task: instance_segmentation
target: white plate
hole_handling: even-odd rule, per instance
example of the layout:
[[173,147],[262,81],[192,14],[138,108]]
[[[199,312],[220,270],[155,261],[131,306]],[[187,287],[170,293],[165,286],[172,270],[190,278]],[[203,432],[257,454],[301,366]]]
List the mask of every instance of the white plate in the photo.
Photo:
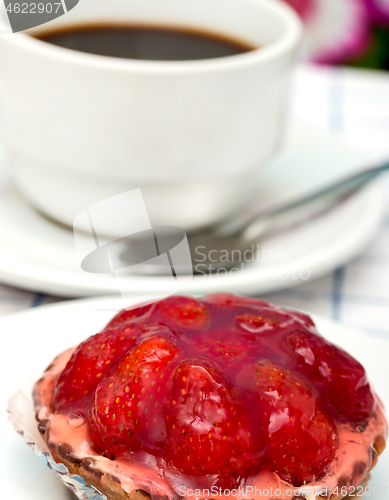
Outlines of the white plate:
[[[266,293],[292,287],[304,281],[319,277],[348,262],[364,250],[379,226],[383,212],[383,198],[379,187],[375,185],[369,187],[341,206],[310,223],[290,231],[266,238],[262,242],[258,252],[263,262],[250,265],[249,271],[245,270],[226,274],[196,277],[185,285],[181,292],[196,294],[203,294],[226,289],[240,293]],[[72,231],[45,218],[30,207],[12,185],[0,167],[0,281],[18,287],[65,297],[76,297],[119,294],[118,282],[112,274],[90,274],[83,271],[77,258]],[[284,153],[263,172],[258,191],[258,204],[264,206],[277,203],[318,186],[361,166],[362,161],[325,135],[298,123],[294,126]],[[163,292],[171,288],[171,277],[127,275],[121,282],[121,291],[128,295],[143,293]]]
[[[32,452],[6,421],[5,408],[9,397],[31,377],[38,376],[58,353],[100,330],[116,312],[124,306],[123,302],[113,298],[94,298],[56,304],[0,319],[0,328],[5,348],[1,348],[0,379],[4,385],[0,395],[1,416],[0,427],[1,448],[0,452],[1,488],[2,498],[16,500],[68,500],[73,497],[54,475]],[[386,406],[389,407],[389,366],[387,361],[389,352],[389,342],[383,338],[369,337],[355,329],[319,317],[315,318],[319,331],[328,339],[345,349],[363,363],[374,386]],[[383,487],[388,485],[389,454],[387,450],[380,458],[378,465],[373,471],[370,486],[374,486],[378,497],[385,499]],[[141,301],[143,297],[138,297],[135,302]]]

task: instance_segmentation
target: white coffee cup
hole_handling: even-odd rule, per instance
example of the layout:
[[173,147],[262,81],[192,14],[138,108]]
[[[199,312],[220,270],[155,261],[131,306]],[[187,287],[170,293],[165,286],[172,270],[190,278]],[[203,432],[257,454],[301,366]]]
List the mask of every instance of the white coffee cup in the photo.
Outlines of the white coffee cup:
[[[0,35],[0,137],[8,146],[17,184],[28,200],[38,209],[65,224],[72,225],[75,216],[90,205],[119,193],[140,187],[153,225],[174,225],[189,230],[213,223],[230,214],[251,197],[258,186],[258,172],[281,147],[291,87],[290,79],[301,32],[299,20],[289,7],[277,0],[82,0],[70,13],[28,33],[79,23],[99,21],[125,22],[198,28],[246,41],[259,49],[228,57],[191,61],[145,61],[105,57],[62,48],[31,37],[26,32]],[[2,11],[0,25],[0,32],[9,27]]]

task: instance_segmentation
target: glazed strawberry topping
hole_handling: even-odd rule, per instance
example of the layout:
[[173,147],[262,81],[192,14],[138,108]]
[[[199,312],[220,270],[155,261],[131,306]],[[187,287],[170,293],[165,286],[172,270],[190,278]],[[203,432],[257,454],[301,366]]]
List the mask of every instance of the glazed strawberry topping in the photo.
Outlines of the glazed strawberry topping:
[[173,298],[166,301],[161,301],[156,307],[160,316],[166,320],[170,324],[175,324],[181,328],[183,327],[191,329],[204,329],[207,325],[209,321],[209,314],[207,309],[200,303],[196,300],[188,298],[184,301],[179,298]]
[[139,449],[144,449],[154,454],[160,455],[166,442],[166,432],[165,419],[160,407],[159,395],[161,391],[169,381],[169,365],[178,355],[179,350],[171,340],[160,337],[152,337],[128,352],[111,373],[97,387],[93,404],[90,409],[90,419],[92,435],[96,444],[110,456],[114,458],[121,455],[124,449],[128,452]]
[[140,305],[137,307],[132,308],[127,310],[123,310],[112,319],[105,328],[104,330],[108,330],[112,328],[118,328],[129,323],[133,320],[138,320],[147,315],[151,310],[153,306],[151,303],[147,305]]
[[84,407],[89,404],[90,399],[98,383],[106,373],[113,362],[121,355],[136,344],[137,336],[130,335],[135,333],[134,329],[129,327],[127,331],[121,334],[119,330],[108,330],[90,338],[81,344],[74,353],[70,362],[59,378],[56,385],[54,395],[54,403],[56,412],[60,413],[73,409],[78,409]]
[[295,486],[319,480],[325,475],[338,447],[337,424],[364,426],[374,411],[375,402],[362,367],[357,361],[319,336],[312,321],[305,315],[276,307],[262,301],[218,293],[200,300],[183,297],[172,297],[159,302],[119,313],[101,333],[92,337],[78,347],[56,383],[52,407],[57,413],[80,412],[88,419],[92,445],[97,452],[113,460],[120,459],[153,463],[170,475],[186,476],[195,481],[208,481],[207,486],[235,487],[265,468]]
[[320,337],[310,335],[302,331],[295,331],[287,336],[287,341],[293,353],[291,365],[306,374],[324,394],[324,403],[328,410],[336,413],[339,419],[362,425],[366,423],[372,412],[374,401],[363,367],[357,361],[344,351],[332,345]]
[[[267,456],[267,460],[271,467],[282,479],[296,485],[311,481],[320,476],[323,470],[333,459],[337,446],[337,439],[336,430],[331,418],[324,414],[317,400],[317,394],[288,370],[280,367],[267,360],[263,360],[245,370],[250,374],[252,390],[260,393],[262,398],[257,403],[256,414],[264,413],[268,418],[269,449]],[[246,375],[243,370],[241,378]],[[247,381],[241,380],[246,386]]]
[[240,402],[232,387],[221,373],[218,367],[200,358],[185,361],[178,366],[173,376],[173,387],[169,401],[166,406],[167,443],[166,456],[173,466],[189,475],[217,474],[221,476],[219,484],[227,485],[231,473],[234,478],[244,475],[260,461],[265,451],[266,440],[264,434],[256,436],[244,407]]

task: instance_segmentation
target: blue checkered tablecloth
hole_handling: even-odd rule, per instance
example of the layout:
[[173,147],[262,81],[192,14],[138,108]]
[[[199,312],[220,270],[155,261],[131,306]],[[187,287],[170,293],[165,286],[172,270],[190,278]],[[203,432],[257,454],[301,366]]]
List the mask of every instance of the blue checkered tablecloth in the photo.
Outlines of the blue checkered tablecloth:
[[[376,161],[389,156],[389,75],[382,72],[365,72],[356,70],[306,66],[302,66],[296,71],[294,107],[305,122],[339,139],[366,160]],[[389,176],[382,179],[386,197],[386,216],[378,233],[367,251],[352,263],[318,280],[306,283],[296,288],[269,295],[265,299],[287,306],[301,309],[343,322],[361,328],[370,334],[389,338]],[[0,316],[36,307],[59,300],[58,298],[16,289],[0,284]]]

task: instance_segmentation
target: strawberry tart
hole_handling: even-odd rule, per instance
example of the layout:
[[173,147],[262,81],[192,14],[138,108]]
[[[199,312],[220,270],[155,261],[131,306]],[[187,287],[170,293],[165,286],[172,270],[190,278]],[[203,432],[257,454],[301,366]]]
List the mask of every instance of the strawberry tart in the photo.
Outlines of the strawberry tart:
[[284,500],[299,496],[307,498],[341,498],[354,491],[374,466],[385,446],[387,427],[381,402],[369,385],[364,368],[355,359],[320,336],[310,318],[302,313],[283,309],[259,300],[224,294],[216,294],[197,300],[186,297],[171,297],[156,303],[122,311],[99,333],[91,337],[77,347],[59,355],[34,387],[34,399],[39,429],[56,461],[64,463],[72,474],[77,474],[112,500],[174,499],[179,497],[222,498],[231,495],[242,499],[271,498]]

